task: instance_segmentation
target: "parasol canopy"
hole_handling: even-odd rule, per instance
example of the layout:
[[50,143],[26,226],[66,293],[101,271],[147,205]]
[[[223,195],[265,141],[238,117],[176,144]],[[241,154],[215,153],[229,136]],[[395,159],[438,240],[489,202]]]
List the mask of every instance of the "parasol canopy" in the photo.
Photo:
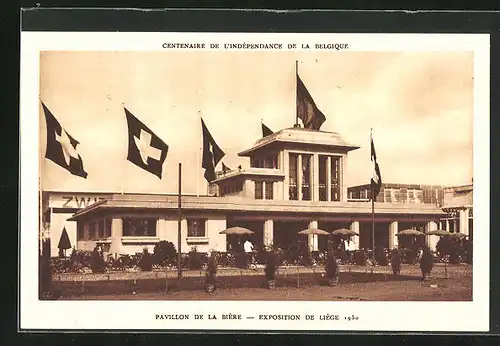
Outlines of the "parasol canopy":
[[453,233],[448,232],[445,230],[439,229],[441,230],[436,230],[430,231],[424,234],[428,235],[445,236],[449,236]]
[[467,235],[465,235],[467,234],[456,232],[458,233],[450,233],[450,236],[458,238],[464,238],[469,236]]
[[415,229],[405,229],[407,230],[403,230],[398,233],[397,236],[421,236],[425,235],[425,234]]
[[237,226],[235,227],[231,227],[219,232],[219,234],[234,235],[249,235],[254,234],[254,232],[246,228]]
[[329,233],[323,230],[315,228],[309,228],[298,232],[298,234],[305,235],[329,235]]
[[359,235],[358,233],[353,230],[345,228],[342,228],[335,230],[331,233],[332,235],[349,236],[354,236]]

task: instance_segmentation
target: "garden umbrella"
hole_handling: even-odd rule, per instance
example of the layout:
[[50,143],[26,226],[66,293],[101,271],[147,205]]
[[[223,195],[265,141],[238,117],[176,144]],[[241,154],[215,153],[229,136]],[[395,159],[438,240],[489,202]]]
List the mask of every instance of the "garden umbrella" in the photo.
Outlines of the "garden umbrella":
[[413,246],[415,236],[421,236],[425,235],[424,233],[419,231],[415,229],[406,229],[398,232],[397,236],[412,236],[412,244]]
[[456,232],[458,233],[450,233],[449,235],[453,237],[462,238],[468,237],[468,235],[465,235],[467,234]]
[[71,248],[71,243],[69,239],[69,237],[65,228],[64,226],[59,242],[58,247],[63,254],[66,255],[66,250]]
[[298,232],[298,234],[305,235],[329,235],[329,233],[323,230],[315,228],[307,228],[309,229],[302,230]]
[[246,228],[237,226],[235,227],[231,227],[219,232],[219,234],[234,235],[250,235],[254,234],[254,232]]
[[444,236],[448,236],[452,234],[451,233],[444,230],[432,230],[434,231],[430,231],[424,234],[428,235]]
[[419,231],[415,229],[407,229],[405,230],[399,231],[397,235],[400,236],[421,236],[425,235],[424,233]]
[[335,230],[330,234],[334,235],[347,236],[354,236],[359,235],[358,233],[350,229],[342,228],[340,229]]

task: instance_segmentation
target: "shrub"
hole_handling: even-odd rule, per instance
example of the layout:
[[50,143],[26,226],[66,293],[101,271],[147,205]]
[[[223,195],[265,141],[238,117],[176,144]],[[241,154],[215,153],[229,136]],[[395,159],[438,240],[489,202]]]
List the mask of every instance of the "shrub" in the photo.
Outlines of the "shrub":
[[473,244],[471,240],[466,240],[465,245],[466,254],[465,259],[466,259],[466,263],[471,264],[472,264],[473,260]]
[[388,264],[388,260],[385,249],[380,247],[376,247],[375,250],[375,259],[377,264],[381,266],[387,266]]
[[401,249],[402,255],[402,259],[403,263],[409,264],[413,264],[416,262],[417,258],[417,251],[419,251],[415,248],[403,248],[405,249]]
[[401,263],[401,252],[397,249],[393,249],[391,252],[391,260],[390,258],[391,265],[393,272],[394,275],[396,275],[400,273]]
[[274,280],[275,278],[276,271],[278,267],[278,259],[276,253],[273,251],[269,251],[267,254],[265,269],[264,268],[266,279],[269,281]]
[[304,266],[312,266],[313,264],[313,258],[311,252],[307,251],[301,256],[300,260],[300,264]]
[[420,260],[420,267],[423,275],[430,274],[432,270],[433,266],[433,257],[431,252],[429,248],[427,246],[423,248],[422,256]]
[[450,263],[455,264],[459,264],[461,261],[460,255],[460,251],[459,244],[453,243],[452,242],[451,250],[449,256],[450,256],[449,259]]
[[143,271],[151,271],[153,266],[153,257],[149,252],[147,248],[144,248],[141,259],[140,259],[138,264],[139,268]]
[[206,283],[209,284],[215,285],[216,283],[217,263],[216,253],[214,250],[209,257],[206,272]]
[[325,267],[325,276],[330,279],[335,279],[338,275],[338,270],[337,259],[334,251],[330,250],[327,255],[327,257]]
[[155,245],[153,252],[153,258],[155,264],[164,265],[171,265],[175,264],[177,256],[177,251],[173,243],[163,240]]
[[187,264],[188,269],[195,270],[199,270],[203,268],[203,260],[201,254],[197,251],[196,247],[192,247],[191,251],[188,253]]
[[354,252],[354,260],[355,264],[360,265],[366,265],[367,258],[366,254],[364,250],[358,250]]
[[104,273],[106,268],[106,264],[102,255],[97,249],[97,246],[92,252],[90,260],[90,267],[93,273]]
[[302,240],[296,240],[291,243],[290,244],[283,253],[283,260],[287,262],[286,263],[290,264],[294,264],[300,262],[307,251],[305,244]]
[[340,259],[341,263],[346,263],[349,261],[349,257],[348,254],[343,247],[341,247],[336,250],[336,257]]
[[451,237],[447,236],[441,236],[436,245],[436,251],[441,259],[442,259],[450,255],[451,253],[452,241]]

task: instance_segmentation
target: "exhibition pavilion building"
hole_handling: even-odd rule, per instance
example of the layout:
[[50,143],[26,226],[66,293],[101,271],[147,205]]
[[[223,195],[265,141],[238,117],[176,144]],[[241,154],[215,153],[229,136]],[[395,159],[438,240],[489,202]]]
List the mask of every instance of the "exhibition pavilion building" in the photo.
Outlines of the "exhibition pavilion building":
[[[272,245],[284,248],[299,237],[305,240],[312,251],[326,250],[328,237],[315,235],[303,236],[296,234],[301,230],[310,227],[331,231],[341,228],[349,228],[360,234],[351,238],[348,250],[372,247],[372,204],[370,200],[370,185],[347,187],[345,181],[349,152],[360,148],[347,142],[338,133],[310,130],[299,127],[285,128],[260,139],[251,147],[237,155],[249,158],[249,167],[217,173],[217,178],[211,183],[208,195],[181,195],[181,251],[188,252],[194,245],[200,253],[212,250],[226,252],[231,237],[219,232],[233,226],[242,226],[253,231],[252,239],[255,245]],[[107,254],[131,254],[142,251],[146,246],[151,251],[156,243],[163,239],[178,244],[178,195],[97,193],[45,191],[43,195],[46,221],[50,224],[52,257],[58,254],[57,244],[64,227],[72,244],[78,250],[91,250],[100,243]],[[375,203],[375,242],[377,247],[394,248],[407,240],[397,235],[399,231],[411,228],[426,231],[440,229],[467,234],[472,238],[472,185],[451,187],[383,183]],[[433,248],[438,240],[437,236],[425,235],[422,240]]]

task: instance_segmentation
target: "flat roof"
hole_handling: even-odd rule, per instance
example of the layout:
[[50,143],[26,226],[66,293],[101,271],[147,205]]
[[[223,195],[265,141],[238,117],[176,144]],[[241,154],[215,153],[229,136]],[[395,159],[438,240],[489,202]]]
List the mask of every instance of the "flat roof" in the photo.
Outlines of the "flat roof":
[[[371,202],[344,202],[273,200],[259,200],[236,196],[215,197],[211,196],[182,196],[181,201],[182,209],[187,210],[221,212],[270,213],[321,214],[371,214]],[[112,210],[117,211],[132,210],[153,211],[178,210],[178,197],[169,195],[160,196],[156,195],[140,195],[118,194],[93,204],[76,212],[69,220],[73,220]],[[411,215],[427,215],[433,217],[438,217],[447,215],[439,207],[429,204],[405,204],[375,203],[375,215],[383,214],[388,215],[400,214]]]
[[327,147],[331,149],[340,149],[345,152],[361,148],[360,146],[354,145],[347,142],[337,133],[306,129],[299,127],[293,127],[280,130],[270,135],[257,140],[252,147],[237,154],[240,156],[251,156],[256,151],[265,149],[267,147],[278,145],[282,146],[287,143],[297,144],[307,146],[316,146]]
[[228,180],[235,179],[239,177],[252,176],[257,176],[271,178],[275,180],[284,180],[285,175],[277,169],[265,168],[248,168],[244,169],[238,169],[230,171],[224,174],[219,175],[217,179],[210,183],[220,183]]

